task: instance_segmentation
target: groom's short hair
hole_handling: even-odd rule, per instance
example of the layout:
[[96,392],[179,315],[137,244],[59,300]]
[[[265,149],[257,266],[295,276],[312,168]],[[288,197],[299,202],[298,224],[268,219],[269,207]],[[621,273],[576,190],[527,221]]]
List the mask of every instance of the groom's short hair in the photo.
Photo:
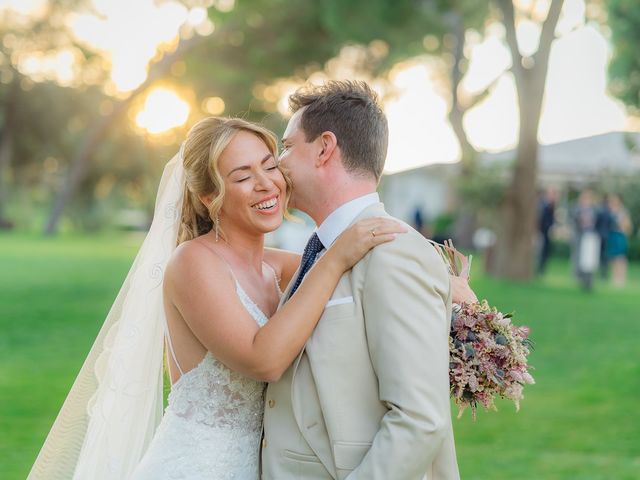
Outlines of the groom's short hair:
[[388,127],[387,120],[378,102],[378,95],[364,81],[330,81],[320,86],[307,86],[299,89],[289,97],[290,110],[294,113],[304,107],[301,117],[301,125],[307,142],[313,141],[323,132],[330,131],[335,134],[342,156],[343,165],[347,171],[358,174],[373,175],[377,182],[382,173],[387,152],[388,138]]

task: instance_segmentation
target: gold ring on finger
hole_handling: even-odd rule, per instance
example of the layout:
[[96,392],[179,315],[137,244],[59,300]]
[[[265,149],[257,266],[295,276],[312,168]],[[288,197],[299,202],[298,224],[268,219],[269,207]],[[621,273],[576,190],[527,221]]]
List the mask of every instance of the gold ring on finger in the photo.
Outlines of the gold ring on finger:
[[373,237],[377,236],[376,235],[375,229],[371,229],[371,231],[370,231]]

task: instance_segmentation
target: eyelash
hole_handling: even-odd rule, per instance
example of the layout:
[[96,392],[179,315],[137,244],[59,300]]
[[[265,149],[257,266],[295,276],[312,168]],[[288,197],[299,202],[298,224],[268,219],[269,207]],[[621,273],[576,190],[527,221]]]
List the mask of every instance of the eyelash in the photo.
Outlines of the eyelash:
[[[240,179],[236,181],[236,183],[240,183],[245,181],[249,179],[251,177],[247,177]],[[266,169],[268,171],[273,171],[277,169],[278,168],[277,165]]]

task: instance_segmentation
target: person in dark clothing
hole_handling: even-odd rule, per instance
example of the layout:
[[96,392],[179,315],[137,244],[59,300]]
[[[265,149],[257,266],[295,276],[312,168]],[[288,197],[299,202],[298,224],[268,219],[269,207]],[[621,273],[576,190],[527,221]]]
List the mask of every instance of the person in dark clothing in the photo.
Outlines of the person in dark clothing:
[[552,251],[552,244],[550,234],[552,228],[555,220],[555,209],[557,198],[556,190],[548,189],[542,195],[539,203],[538,220],[538,228],[540,236],[540,248],[538,258],[537,272],[540,276],[544,273],[548,259]]
[[613,216],[607,200],[608,199],[604,198],[596,216],[596,230],[600,238],[600,274],[603,279],[608,278],[609,274],[608,240],[612,226],[613,220]]
[[413,226],[417,231],[422,233],[423,227],[424,229],[424,224],[425,224],[422,212],[419,206],[417,206],[414,211],[413,218]]
[[615,287],[624,287],[626,283],[627,271],[628,237],[632,231],[632,224],[630,216],[621,199],[618,195],[614,194],[608,196],[607,200],[611,217],[611,223],[608,235],[607,252],[607,256],[611,262],[612,272],[612,282]]

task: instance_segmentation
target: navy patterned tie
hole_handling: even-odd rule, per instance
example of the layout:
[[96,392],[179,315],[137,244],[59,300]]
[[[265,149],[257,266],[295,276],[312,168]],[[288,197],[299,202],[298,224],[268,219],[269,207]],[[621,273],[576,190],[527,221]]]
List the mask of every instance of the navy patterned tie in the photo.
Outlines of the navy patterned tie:
[[292,296],[300,285],[304,277],[314,263],[317,255],[324,247],[317,234],[315,232],[309,240],[304,250],[301,262],[301,267],[298,275],[292,288],[288,298]]

